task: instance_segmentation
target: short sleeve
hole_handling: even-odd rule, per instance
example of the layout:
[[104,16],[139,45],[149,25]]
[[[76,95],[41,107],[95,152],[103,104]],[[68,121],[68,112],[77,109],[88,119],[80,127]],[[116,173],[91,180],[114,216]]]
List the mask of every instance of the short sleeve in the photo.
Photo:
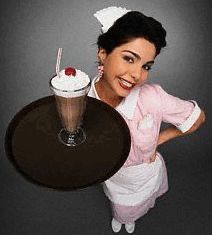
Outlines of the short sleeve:
[[174,125],[180,130],[184,133],[190,129],[196,121],[200,115],[201,111],[201,110],[196,102],[192,100],[187,101],[171,95],[164,91],[162,87],[158,85],[157,84],[156,88],[160,96],[161,103],[162,121],[173,124]]

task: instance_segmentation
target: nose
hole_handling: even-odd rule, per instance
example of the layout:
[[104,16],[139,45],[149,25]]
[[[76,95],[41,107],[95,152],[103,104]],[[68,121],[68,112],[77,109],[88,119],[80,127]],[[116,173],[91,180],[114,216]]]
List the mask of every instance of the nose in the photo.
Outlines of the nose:
[[142,70],[140,66],[134,65],[136,66],[132,66],[130,73],[131,77],[133,78],[134,82],[138,82],[140,79],[142,75]]

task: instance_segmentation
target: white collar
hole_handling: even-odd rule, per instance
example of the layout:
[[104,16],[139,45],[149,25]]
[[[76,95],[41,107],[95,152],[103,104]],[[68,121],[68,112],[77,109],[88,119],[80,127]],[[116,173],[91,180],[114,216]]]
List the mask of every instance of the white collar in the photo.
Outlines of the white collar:
[[[133,89],[128,96],[123,99],[122,101],[115,109],[119,112],[125,116],[129,119],[132,120],[137,103],[139,95],[140,87],[137,87]],[[88,94],[88,96],[101,100],[97,93],[95,86],[95,83],[99,81],[99,77],[95,77],[92,81],[90,90]]]

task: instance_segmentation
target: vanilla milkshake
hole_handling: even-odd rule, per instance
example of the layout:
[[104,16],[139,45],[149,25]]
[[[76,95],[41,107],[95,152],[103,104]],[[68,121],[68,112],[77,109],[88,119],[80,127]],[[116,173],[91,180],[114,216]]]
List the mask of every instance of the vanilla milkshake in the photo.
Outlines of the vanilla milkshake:
[[[86,99],[88,92],[90,88],[90,80],[87,74],[77,69],[70,67],[61,71],[57,76],[53,77],[50,81],[50,87],[54,94],[56,99],[57,108],[62,122],[63,128],[59,134],[65,144],[73,146],[78,144],[74,144],[76,136],[81,131],[80,125],[82,120],[86,105]],[[85,133],[81,133],[81,135],[85,135]],[[69,141],[69,143],[66,142]]]

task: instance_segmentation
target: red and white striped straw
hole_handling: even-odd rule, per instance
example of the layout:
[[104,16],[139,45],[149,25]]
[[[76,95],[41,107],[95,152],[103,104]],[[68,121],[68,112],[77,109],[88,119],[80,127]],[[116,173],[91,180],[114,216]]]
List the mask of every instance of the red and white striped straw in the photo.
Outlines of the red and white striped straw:
[[56,69],[56,73],[58,77],[60,77],[60,73],[59,75],[60,69],[60,64],[62,53],[62,48],[59,48],[58,51],[57,56]]

